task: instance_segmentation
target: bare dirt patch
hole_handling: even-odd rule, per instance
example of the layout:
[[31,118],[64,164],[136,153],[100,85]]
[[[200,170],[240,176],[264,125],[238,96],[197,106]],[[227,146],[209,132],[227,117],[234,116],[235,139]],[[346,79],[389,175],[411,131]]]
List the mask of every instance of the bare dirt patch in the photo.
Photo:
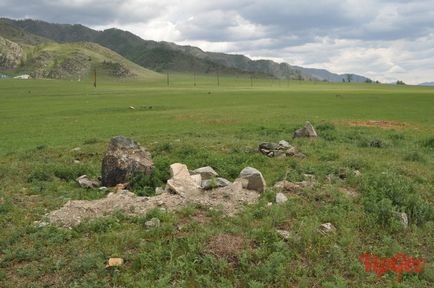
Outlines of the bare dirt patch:
[[250,243],[244,238],[240,235],[230,234],[219,234],[210,238],[206,246],[206,252],[207,252],[219,258],[223,257],[224,258],[233,263],[236,262],[243,249],[248,248]]
[[57,210],[50,212],[46,217],[47,222],[58,226],[69,227],[75,226],[79,224],[83,221],[108,216],[118,211],[120,211],[128,215],[143,215],[148,211],[158,207],[167,209],[169,211],[177,210],[191,203],[206,207],[211,207],[214,209],[220,209],[228,216],[235,214],[237,210],[246,204],[252,204],[256,202],[259,197],[259,193],[251,190],[243,189],[241,183],[237,182],[225,187],[216,189],[209,191],[194,191],[182,195],[165,192],[163,194],[151,197],[139,197],[132,193],[126,190],[119,192],[109,194],[106,198],[95,200],[76,200],[68,201],[64,206]]
[[392,121],[382,120],[369,120],[367,121],[338,121],[337,124],[356,127],[373,127],[385,129],[397,129],[414,128],[414,127],[407,123],[403,122]]

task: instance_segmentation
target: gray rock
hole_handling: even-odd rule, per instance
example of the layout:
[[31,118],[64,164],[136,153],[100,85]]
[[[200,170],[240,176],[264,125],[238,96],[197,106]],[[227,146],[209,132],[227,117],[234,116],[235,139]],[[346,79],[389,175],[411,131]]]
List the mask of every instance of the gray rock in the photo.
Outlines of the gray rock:
[[160,220],[157,218],[153,218],[150,220],[145,222],[146,229],[147,228],[155,228],[160,226]]
[[276,203],[278,204],[282,204],[288,201],[288,198],[282,193],[280,192],[276,194]]
[[270,151],[277,149],[277,145],[274,143],[264,142],[259,145],[259,149],[261,150],[262,149]]
[[212,167],[208,166],[204,167],[203,167],[193,170],[192,172],[193,176],[195,174],[200,174],[202,178],[202,180],[206,180],[211,178],[213,177],[217,177],[218,175],[218,174]]
[[91,180],[86,176],[88,175],[83,175],[79,177],[76,180],[82,188],[91,188],[89,189],[97,188],[100,186],[100,182],[95,180]]
[[306,121],[304,128],[306,129],[308,137],[318,137],[317,133],[313,126],[312,125],[309,121]]
[[206,190],[209,190],[214,188],[225,187],[232,184],[231,182],[224,178],[220,177],[216,178],[213,178],[205,180],[202,181],[201,187]]
[[306,121],[305,126],[302,128],[296,130],[293,135],[293,138],[310,137],[316,137],[318,136],[314,128],[310,122],[308,121]]
[[281,140],[281,142],[280,140],[278,144],[279,148],[281,148],[286,149],[292,147],[287,141],[283,140]]
[[245,167],[240,173],[239,178],[245,179],[248,181],[247,184],[247,189],[252,190],[259,192],[263,192],[264,191],[266,187],[266,183],[263,177],[261,172],[254,168],[250,167]]
[[131,176],[136,173],[142,173],[146,175],[150,175],[153,168],[153,164],[150,153],[145,149],[132,140],[121,136],[117,136],[112,138],[107,151],[102,162],[102,185],[110,187],[114,186],[120,183],[128,182]]
[[296,148],[290,145],[287,141],[283,140],[280,140],[278,144],[265,142],[260,144],[258,150],[263,154],[269,157],[274,157],[283,158],[287,156],[295,156],[298,152]]

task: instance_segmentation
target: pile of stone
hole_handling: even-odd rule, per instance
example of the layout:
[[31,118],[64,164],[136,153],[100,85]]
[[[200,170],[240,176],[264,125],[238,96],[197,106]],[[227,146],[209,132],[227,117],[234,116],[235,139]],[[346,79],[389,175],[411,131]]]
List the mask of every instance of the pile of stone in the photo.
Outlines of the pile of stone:
[[283,158],[288,156],[291,157],[296,157],[303,158],[306,156],[305,155],[297,150],[294,146],[290,145],[287,141],[283,140],[282,140],[277,143],[265,142],[260,144],[258,150],[263,154],[271,158],[274,157]]
[[[171,178],[167,182],[165,187],[160,187],[156,196],[148,197],[140,197],[127,190],[128,180],[137,173],[148,175],[152,174],[153,164],[150,153],[146,149],[130,139],[120,136],[112,138],[107,151],[102,162],[102,172],[101,183],[97,180],[93,180],[84,175],[76,179],[80,186],[88,188],[110,189],[105,187],[113,187],[110,192],[105,198],[94,200],[70,200],[62,207],[47,214],[42,221],[36,223],[40,226],[51,224],[67,227],[73,227],[85,220],[89,220],[110,215],[118,211],[131,215],[142,215],[153,209],[157,208],[163,211],[171,211],[179,209],[189,204],[193,204],[212,209],[220,209],[228,216],[235,214],[239,208],[246,204],[253,204],[257,202],[260,194],[267,187],[261,172],[251,167],[244,168],[240,173],[238,178],[233,182],[219,176],[217,172],[210,166],[203,167],[190,171],[185,164],[177,163],[170,165]],[[144,224],[147,228],[158,227],[159,223],[158,219],[152,219]]]
[[191,194],[203,190],[209,190],[226,187],[236,184],[240,184],[241,188],[258,192],[262,192],[265,190],[266,184],[261,172],[256,169],[251,167],[247,167],[242,170],[238,178],[233,183],[226,179],[219,176],[217,172],[210,166],[202,167],[194,170],[190,172],[185,164],[175,163],[170,166],[171,177],[167,182],[166,190],[176,194],[185,195],[186,193]]

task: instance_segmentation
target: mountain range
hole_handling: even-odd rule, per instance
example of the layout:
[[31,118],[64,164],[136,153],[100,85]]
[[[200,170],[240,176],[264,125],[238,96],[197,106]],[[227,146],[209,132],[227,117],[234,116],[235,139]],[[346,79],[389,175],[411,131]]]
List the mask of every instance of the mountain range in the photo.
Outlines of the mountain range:
[[[0,36],[15,43],[25,41],[24,45],[32,45],[37,48],[42,43],[61,43],[58,45],[68,45],[86,42],[114,51],[116,55],[122,56],[134,63],[149,70],[160,72],[172,71],[176,72],[219,73],[226,74],[244,74],[257,75],[283,79],[316,80],[335,82],[341,82],[349,79],[353,82],[366,82],[371,80],[363,76],[352,74],[336,74],[323,69],[306,68],[293,66],[287,63],[279,63],[269,60],[253,60],[243,55],[237,55],[204,51],[199,48],[191,46],[183,46],[163,41],[159,42],[150,40],[145,40],[129,32],[113,28],[102,31],[98,31],[79,24],[55,24],[37,20],[15,20],[3,18],[0,21]],[[15,30],[12,37],[3,31],[7,30]],[[104,59],[105,63],[110,60]]]
[[434,86],[434,82],[426,82],[418,84],[420,86]]

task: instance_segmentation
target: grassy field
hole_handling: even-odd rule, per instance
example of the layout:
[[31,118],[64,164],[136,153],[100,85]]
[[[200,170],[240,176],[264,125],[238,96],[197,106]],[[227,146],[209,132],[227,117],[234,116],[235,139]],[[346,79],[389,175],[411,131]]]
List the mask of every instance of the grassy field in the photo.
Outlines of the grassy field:
[[[169,87],[165,76],[151,81],[103,81],[95,88],[88,82],[37,80],[0,80],[0,287],[433,287],[434,277],[434,88],[421,87],[362,84],[284,81],[238,77],[220,77],[218,87],[216,77],[196,76],[196,87],[192,75],[169,74]],[[34,225],[48,212],[58,208],[71,199],[97,199],[105,196],[104,192],[81,189],[73,180],[81,174],[99,176],[102,158],[110,138],[116,135],[123,135],[135,139],[151,151],[161,183],[168,179],[168,168],[171,163],[182,162],[193,168],[209,165],[229,180],[234,180],[242,168],[251,166],[261,170],[270,188],[278,180],[302,181],[306,174],[314,174],[318,185],[290,195],[287,204],[267,206],[267,202],[274,202],[275,190],[267,189],[258,204],[246,208],[235,217],[224,217],[220,211],[210,211],[202,207],[187,207],[176,213],[163,213],[157,210],[139,217],[130,217],[120,214],[86,223],[72,229]],[[379,279],[375,273],[367,273],[358,258],[364,251],[391,259],[399,251],[415,258],[424,258],[429,262],[423,273],[404,273],[398,284],[396,273],[388,272]],[[272,159],[257,153],[257,145],[262,142],[275,142],[287,139],[307,155],[305,159]],[[318,129],[319,139],[292,139],[292,132],[303,125],[307,119]],[[122,257],[126,262],[121,268],[105,269],[109,257]],[[318,233],[318,225],[332,222],[337,232],[324,236]],[[396,216],[396,212],[407,212],[410,226],[404,230]],[[162,223],[159,228],[145,229],[144,222],[156,216]],[[219,239],[227,239],[221,245],[236,247],[221,254],[215,246]],[[289,239],[284,241],[276,232],[276,228],[291,231]],[[133,191],[140,195],[149,194],[150,189],[145,188]],[[377,128],[368,120],[383,120]],[[349,197],[345,191],[353,191],[358,197]],[[354,170],[359,170],[362,176],[354,177]]]

